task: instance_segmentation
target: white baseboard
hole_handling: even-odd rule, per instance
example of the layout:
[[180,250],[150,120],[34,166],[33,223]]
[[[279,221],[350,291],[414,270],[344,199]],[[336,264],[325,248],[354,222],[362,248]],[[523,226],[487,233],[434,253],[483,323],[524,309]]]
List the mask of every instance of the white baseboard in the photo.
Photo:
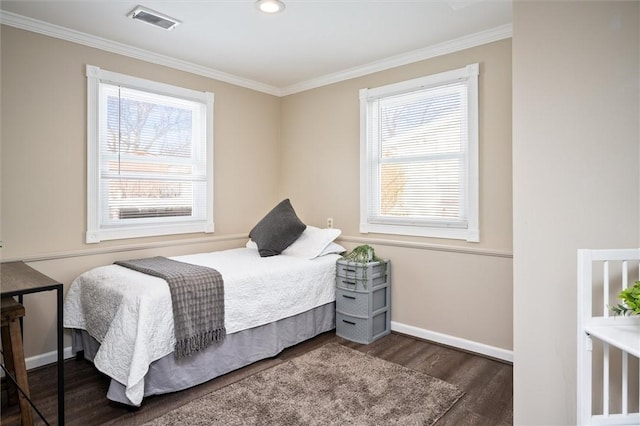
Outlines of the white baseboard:
[[[52,351],[46,353],[29,357],[25,359],[25,362],[27,370],[51,364],[57,363],[57,351]],[[64,348],[63,353],[64,359],[68,359],[74,357],[75,355],[72,351],[71,346]]]
[[[57,361],[57,351],[52,351],[47,353],[37,355],[25,358],[26,369],[29,370],[51,364],[55,364]],[[71,346],[63,348],[63,355],[65,360],[74,357],[75,355],[72,351]],[[0,377],[5,377],[4,370],[0,370]]]
[[[396,322],[391,320],[391,330],[401,333],[438,343],[502,360],[513,363],[513,351],[508,350],[461,338]],[[57,351],[51,351],[51,352],[29,357],[25,359],[26,366],[27,370],[55,363],[57,362]],[[71,345],[64,348],[64,359],[73,358],[75,355],[72,351]],[[0,371],[0,376],[4,376],[4,372]]]
[[513,363],[513,351],[508,350],[465,339],[445,334],[408,325],[393,321],[391,321],[391,330],[394,331],[445,345],[480,354],[486,356]]

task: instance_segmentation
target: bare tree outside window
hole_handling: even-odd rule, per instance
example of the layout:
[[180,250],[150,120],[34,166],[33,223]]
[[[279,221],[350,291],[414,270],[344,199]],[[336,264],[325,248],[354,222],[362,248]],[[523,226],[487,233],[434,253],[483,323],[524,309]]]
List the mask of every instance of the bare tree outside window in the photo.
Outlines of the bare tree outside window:
[[[459,203],[452,191],[459,190],[460,173],[452,173],[453,168],[443,166],[442,155],[448,153],[460,153],[463,125],[459,111],[461,103],[460,93],[443,92],[435,96],[423,97],[419,93],[404,97],[393,97],[386,101],[380,101],[381,130],[380,197],[380,214],[384,216],[407,217],[429,217],[456,216],[460,212]],[[458,133],[457,140],[451,138],[451,132]]]
[[192,112],[185,108],[137,99],[135,92],[129,96],[123,95],[119,89],[118,93],[107,98],[107,149],[114,157],[108,164],[109,172],[115,174],[108,184],[110,208],[110,218],[115,219],[133,219],[155,217],[190,216],[192,212],[191,202],[194,189],[192,183],[182,179],[192,174],[192,164],[183,160],[192,158]]

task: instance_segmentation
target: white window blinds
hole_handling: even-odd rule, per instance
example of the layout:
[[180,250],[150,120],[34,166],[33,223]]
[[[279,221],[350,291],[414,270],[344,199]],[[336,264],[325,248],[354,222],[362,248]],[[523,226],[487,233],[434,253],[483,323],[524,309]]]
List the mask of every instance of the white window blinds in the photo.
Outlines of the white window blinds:
[[109,84],[101,84],[101,95],[106,124],[102,126],[100,140],[101,199],[105,201],[102,213],[106,223],[155,218],[164,220],[173,217],[190,217],[200,221],[206,219],[206,146],[203,142],[202,104],[187,100],[164,96]]
[[477,79],[477,66],[375,89],[361,91],[361,103],[364,135],[363,140],[363,162],[361,216],[361,231],[458,238],[477,239],[477,113],[473,110],[477,101],[477,84],[469,84],[469,73]]

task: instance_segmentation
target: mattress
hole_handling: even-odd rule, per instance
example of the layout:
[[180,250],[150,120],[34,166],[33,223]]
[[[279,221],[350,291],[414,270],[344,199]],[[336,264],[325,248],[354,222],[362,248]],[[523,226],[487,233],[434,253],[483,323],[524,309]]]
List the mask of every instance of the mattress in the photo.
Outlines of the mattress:
[[[66,296],[64,306],[64,327],[85,331],[101,345],[92,359],[97,369],[124,385],[126,398],[134,405],[139,405],[144,395],[145,377],[152,363],[172,353],[175,342],[170,292],[165,280],[115,265],[109,265],[88,271],[74,280]],[[332,254],[310,260],[284,255],[261,258],[255,249],[242,248],[222,251],[175,257],[170,259],[215,268],[222,274],[225,284],[225,325],[228,335],[288,318],[335,301],[335,263],[339,256]]]

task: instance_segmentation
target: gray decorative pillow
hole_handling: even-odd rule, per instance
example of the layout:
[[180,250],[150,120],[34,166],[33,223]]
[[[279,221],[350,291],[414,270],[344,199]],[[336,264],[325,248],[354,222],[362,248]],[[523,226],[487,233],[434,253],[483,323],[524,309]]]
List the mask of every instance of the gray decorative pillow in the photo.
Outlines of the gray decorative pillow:
[[250,232],[249,236],[257,245],[260,256],[263,257],[278,255],[296,240],[304,231],[306,226],[297,216],[291,204],[289,199],[285,199],[275,207],[263,218],[258,222]]

